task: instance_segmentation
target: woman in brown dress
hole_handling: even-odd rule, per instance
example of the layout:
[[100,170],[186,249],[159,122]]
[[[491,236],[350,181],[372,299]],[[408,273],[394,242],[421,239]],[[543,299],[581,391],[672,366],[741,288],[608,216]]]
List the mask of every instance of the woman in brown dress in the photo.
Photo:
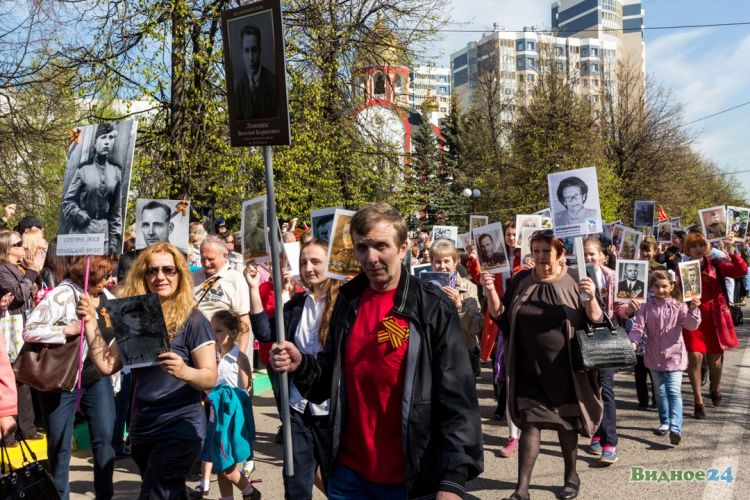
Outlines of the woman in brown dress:
[[507,336],[506,369],[510,417],[521,430],[517,487],[510,500],[528,499],[531,474],[538,454],[542,429],[557,430],[564,462],[564,488],[556,494],[558,498],[569,499],[576,498],[581,484],[576,468],[578,434],[592,437],[602,417],[601,389],[598,371],[576,372],[571,368],[570,343],[576,329],[584,323],[586,317],[593,322],[601,321],[604,313],[596,300],[581,301],[581,292],[595,298],[595,285],[589,277],[579,282],[569,274],[565,262],[565,250],[561,241],[554,237],[551,230],[539,230],[531,237],[531,251],[534,268],[517,273],[512,279],[502,301],[494,290],[494,276],[485,273],[482,277],[490,315],[500,323]]

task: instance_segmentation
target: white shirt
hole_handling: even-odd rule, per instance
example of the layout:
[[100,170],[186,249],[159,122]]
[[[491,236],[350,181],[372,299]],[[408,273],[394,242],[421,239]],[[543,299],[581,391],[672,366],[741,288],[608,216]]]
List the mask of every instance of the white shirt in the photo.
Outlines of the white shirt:
[[222,384],[226,384],[232,387],[241,388],[240,376],[238,358],[240,353],[238,345],[234,345],[230,351],[224,355],[220,357],[217,368],[217,385]]
[[[325,297],[317,301],[308,293],[306,297],[301,317],[295,335],[295,345],[302,353],[315,355],[323,349],[318,340],[318,328],[319,322],[322,317],[325,306]],[[295,410],[303,414],[305,409],[308,404],[294,384],[291,383],[290,406]],[[317,416],[327,415],[329,407],[329,400],[320,405],[309,403],[311,414]]]
[[196,302],[200,300],[198,308],[210,321],[215,313],[222,310],[227,310],[241,316],[249,314],[250,306],[249,288],[242,274],[230,268],[227,262],[215,276],[219,278],[212,283],[204,297],[203,283],[208,279],[205,274],[205,270],[201,269],[192,273],[194,287],[194,295]]

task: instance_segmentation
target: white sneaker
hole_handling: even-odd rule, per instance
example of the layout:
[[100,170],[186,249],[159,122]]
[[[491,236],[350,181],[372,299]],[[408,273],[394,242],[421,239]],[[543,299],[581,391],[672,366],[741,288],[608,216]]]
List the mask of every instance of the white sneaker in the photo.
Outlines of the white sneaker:
[[254,471],[255,469],[255,465],[253,460],[249,460],[243,465],[242,472],[244,475],[249,477]]
[[664,436],[668,434],[669,432],[669,425],[665,424],[662,424],[653,431],[655,435],[660,436]]

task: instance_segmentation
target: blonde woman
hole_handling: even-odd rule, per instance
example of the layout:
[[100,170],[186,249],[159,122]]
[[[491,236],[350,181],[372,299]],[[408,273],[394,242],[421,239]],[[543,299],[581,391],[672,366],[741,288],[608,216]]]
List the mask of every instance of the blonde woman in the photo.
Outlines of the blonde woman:
[[[217,371],[214,338],[209,322],[196,308],[190,274],[185,257],[169,243],[159,243],[143,250],[134,263],[123,287],[123,296],[134,296],[152,292],[159,296],[170,342],[170,351],[161,354],[158,366],[133,369],[133,394],[130,427],[131,452],[142,478],[140,498],[185,498],[185,477],[189,474],[191,465],[199,455],[206,428],[205,413],[201,406],[201,392],[213,388],[217,379]],[[89,296],[83,295],[77,311],[85,320],[87,341],[92,358],[102,374],[110,374],[122,369],[122,364],[116,342],[108,346],[97,327],[96,316]]]

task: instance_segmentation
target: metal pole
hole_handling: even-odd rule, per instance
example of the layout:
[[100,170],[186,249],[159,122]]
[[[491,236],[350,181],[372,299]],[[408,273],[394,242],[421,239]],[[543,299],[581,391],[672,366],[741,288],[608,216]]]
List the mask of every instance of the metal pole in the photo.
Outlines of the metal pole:
[[[280,257],[280,244],[278,230],[273,170],[273,155],[271,146],[263,146],[263,153],[266,177],[268,226],[270,230],[270,237],[272,264],[272,274],[275,302],[275,321],[277,337],[277,342],[282,342],[286,340],[283,319],[282,280]],[[283,436],[285,472],[287,476],[294,476],[293,455],[291,436],[288,381],[288,373],[279,373],[279,383]]]

